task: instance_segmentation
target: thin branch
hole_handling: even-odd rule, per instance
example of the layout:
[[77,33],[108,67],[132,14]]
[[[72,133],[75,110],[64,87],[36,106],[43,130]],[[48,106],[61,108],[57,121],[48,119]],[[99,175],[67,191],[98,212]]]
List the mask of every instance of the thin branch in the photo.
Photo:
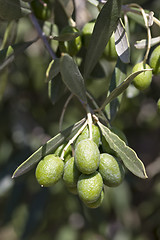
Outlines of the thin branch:
[[30,13],[32,14],[29,14],[30,19],[37,31],[39,36],[42,40],[47,50],[52,58],[52,59],[56,59],[56,55],[55,54],[50,46],[50,44],[49,44],[45,34],[42,30],[38,22],[36,16],[35,18],[34,14]]

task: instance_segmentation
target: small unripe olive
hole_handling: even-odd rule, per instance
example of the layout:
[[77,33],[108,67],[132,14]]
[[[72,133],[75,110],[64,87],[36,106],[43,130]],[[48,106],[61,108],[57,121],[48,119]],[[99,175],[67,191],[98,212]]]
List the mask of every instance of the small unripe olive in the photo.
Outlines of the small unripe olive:
[[76,187],[78,180],[79,177],[81,173],[80,173],[75,164],[74,157],[71,158],[66,162],[64,166],[64,170],[63,179],[65,183],[68,187]]
[[35,15],[38,19],[45,20],[49,19],[51,16],[51,4],[49,0],[43,0],[43,2],[42,2],[39,0],[34,0],[31,2],[31,6]]
[[[67,41],[60,41],[59,43],[59,47],[61,51],[62,52],[67,53],[72,56],[74,56],[78,53],[80,49],[82,44],[81,41],[81,37],[79,36],[75,38],[75,39]],[[74,33],[79,32],[77,28],[70,26],[68,26],[63,29],[62,28],[61,34]]]
[[82,30],[82,40],[84,44],[85,47],[87,48],[89,44],[92,33],[94,28],[95,22],[89,22],[85,24]]
[[43,159],[38,163],[35,174],[36,176],[36,178],[39,184],[44,187],[48,187],[53,185],[58,182],[61,178],[63,173],[64,168],[64,164],[62,160],[58,157],[53,154],[52,154],[45,156],[44,159]]
[[[97,126],[93,124],[92,125],[92,139],[97,145],[98,146],[99,146],[100,140],[100,132],[98,126]],[[81,140],[88,139],[89,137],[89,130],[88,125],[79,136],[77,139],[75,144],[77,145]]]
[[101,203],[102,204],[104,197],[104,192],[102,189],[102,191],[99,198],[94,202],[90,203],[84,201],[85,206],[88,206],[86,207],[94,209],[100,207]]
[[150,61],[149,63],[151,67],[153,70],[153,74],[157,75],[158,74],[160,73],[160,45],[156,47],[153,51],[150,57]]
[[[111,149],[109,145],[104,136],[102,136],[102,146],[103,152],[110,154],[112,154],[116,156],[118,155],[113,151],[115,150]],[[115,127],[112,127],[110,130],[117,135],[118,135],[118,137],[122,140],[127,144],[128,144],[127,139],[124,133],[119,129]]]
[[96,171],[96,172],[93,173],[89,175],[81,174],[78,181],[77,187],[79,196],[84,202],[88,203],[92,203],[98,200],[102,191],[103,186],[103,182],[102,177],[100,173]]
[[113,33],[110,38],[104,50],[104,54],[107,60],[109,61],[113,61],[117,60],[117,56],[118,56],[116,51],[115,44],[115,40],[114,33]]
[[99,165],[100,159],[100,153],[98,148],[96,144],[96,143],[89,139],[85,139],[85,140],[80,141],[77,145],[75,149],[75,161],[76,165],[80,172],[84,173],[85,174],[90,174],[94,172],[95,172]]
[[[150,86],[152,79],[152,71],[145,71],[147,72],[143,72],[136,76],[133,81],[135,87],[140,90],[144,90],[148,88]],[[136,72],[140,70],[147,69],[151,69],[149,65],[147,64],[144,65],[143,62],[139,62],[141,63],[137,63],[134,67],[133,66],[132,73]]]
[[99,171],[101,174],[105,185],[109,186],[110,187],[115,187],[119,185],[123,181],[125,173],[123,166],[118,159],[117,159],[111,155],[106,153],[104,153],[100,155],[100,160]]

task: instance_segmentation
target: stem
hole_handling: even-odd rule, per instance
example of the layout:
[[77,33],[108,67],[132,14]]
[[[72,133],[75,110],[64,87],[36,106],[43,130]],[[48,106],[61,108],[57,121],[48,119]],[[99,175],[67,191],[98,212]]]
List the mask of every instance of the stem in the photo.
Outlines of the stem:
[[70,94],[70,95],[66,101],[61,114],[59,125],[59,131],[63,130],[62,129],[62,127],[65,111],[66,113],[66,109],[73,96],[73,94]]
[[74,138],[70,139],[64,148],[60,157],[63,161],[64,160],[64,156],[65,152],[70,145],[73,144],[73,143],[75,140],[77,138],[87,125],[87,121],[85,121],[85,123],[83,125],[73,137]]
[[108,120],[102,110],[101,110],[96,102],[89,92],[86,93],[88,97],[92,102],[93,105],[95,106],[96,110],[106,122],[106,123],[110,125],[109,121]]
[[89,131],[89,139],[92,140],[92,117],[89,106],[87,104],[87,121],[88,119],[87,123],[88,121]]
[[42,40],[47,50],[52,58],[52,59],[56,59],[56,56],[49,44],[45,34],[42,30],[38,22],[36,16],[35,18],[34,14],[30,13],[32,14],[29,14],[30,19],[37,31],[39,36]]

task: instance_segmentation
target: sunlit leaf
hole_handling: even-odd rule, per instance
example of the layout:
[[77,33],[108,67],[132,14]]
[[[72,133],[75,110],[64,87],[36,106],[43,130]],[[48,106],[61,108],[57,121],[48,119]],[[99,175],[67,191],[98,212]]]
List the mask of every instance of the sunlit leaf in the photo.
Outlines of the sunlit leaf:
[[121,7],[121,1],[119,0],[108,0],[104,5],[99,14],[96,21],[92,35],[90,41],[85,60],[84,67],[84,77],[85,79],[89,76],[103,52],[105,47],[113,32],[116,28],[118,21],[120,13]]
[[[136,42],[134,45],[137,49],[143,49],[147,47],[147,40],[145,39],[141,39],[143,40],[137,41]],[[156,37],[151,39],[151,47],[159,43],[160,43],[160,36]]]
[[101,107],[102,108],[103,108],[109,103],[117,97],[126,90],[126,89],[136,76],[141,73],[147,71],[151,71],[151,69],[142,69],[144,70],[140,70],[129,75],[118,87],[114,89],[106,99]]
[[102,132],[103,137],[104,136],[110,147],[112,149],[117,153],[123,162],[126,167],[135,175],[141,178],[147,178],[147,176],[144,165],[140,159],[138,157],[134,150],[127,146],[124,141],[123,141],[115,134],[108,128],[99,122],[98,123],[98,124]]
[[25,161],[17,168],[13,174],[12,178],[15,178],[22,175],[27,172],[34,167],[36,163],[37,163],[45,156],[51,152],[53,152],[59,145],[63,143],[64,140],[69,140],[78,130],[82,125],[84,123],[84,119],[83,119],[80,121],[58,134],[47,142],[42,146],[35,152]]
[[71,92],[79,98],[83,103],[87,103],[86,92],[86,90],[84,84],[84,80],[79,70],[77,65],[75,63],[72,57],[67,54],[66,54],[61,57],[60,70],[62,77],[62,79],[65,84]]
[[118,23],[115,33],[115,45],[118,56],[120,57],[121,61],[125,63],[129,63],[130,61],[130,48],[128,38],[126,33],[125,28],[123,24],[121,18],[118,22]]
[[48,81],[52,80],[56,75],[57,77],[57,75],[60,71],[60,60],[61,59],[57,58],[56,59],[51,61],[47,69],[46,74],[47,81]]

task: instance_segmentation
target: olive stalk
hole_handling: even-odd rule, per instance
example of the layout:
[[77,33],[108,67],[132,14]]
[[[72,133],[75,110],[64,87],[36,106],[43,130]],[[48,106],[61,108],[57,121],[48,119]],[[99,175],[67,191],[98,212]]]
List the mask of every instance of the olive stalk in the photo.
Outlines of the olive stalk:
[[87,125],[88,124],[86,120],[85,122],[82,126],[73,137],[74,138],[70,139],[64,148],[60,157],[63,161],[64,160],[64,156],[65,152],[70,145],[73,144],[73,143],[75,140],[81,133]]

